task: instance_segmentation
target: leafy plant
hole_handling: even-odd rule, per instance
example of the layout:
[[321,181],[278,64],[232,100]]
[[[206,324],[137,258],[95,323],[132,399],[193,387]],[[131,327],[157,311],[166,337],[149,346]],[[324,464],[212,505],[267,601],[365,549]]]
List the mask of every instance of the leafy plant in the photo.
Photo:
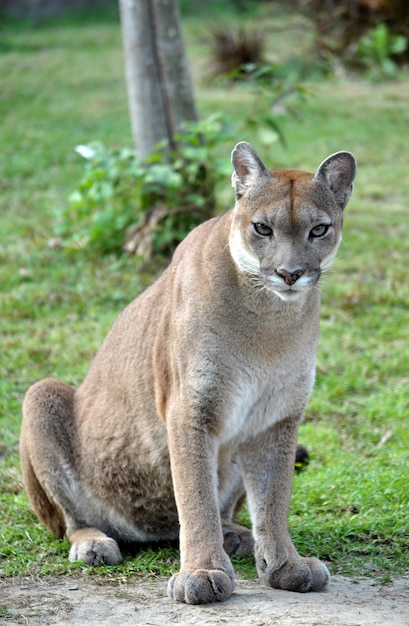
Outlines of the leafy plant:
[[[407,42],[409,35],[409,3],[405,0],[290,0],[293,7],[310,20],[315,30],[314,48],[317,56],[331,65],[336,57],[348,64],[354,65],[356,61],[355,54],[357,44],[364,47],[364,54],[367,62],[374,62],[377,67],[382,66],[382,72],[388,74],[395,72],[398,65],[408,59],[409,50],[407,45],[403,45],[403,41]],[[369,40],[366,42],[366,33],[369,33]],[[391,55],[395,56],[394,61],[389,60]],[[383,60],[380,61],[379,52]],[[393,61],[396,65],[392,66]]]
[[214,115],[201,122],[185,124],[175,139],[179,147],[176,151],[170,151],[165,144],[158,144],[157,149],[144,161],[138,160],[131,149],[110,150],[100,143],[77,147],[77,151],[86,159],[85,173],[78,187],[70,196],[68,205],[57,213],[58,223],[57,234],[65,239],[65,245],[72,247],[86,247],[104,253],[117,251],[121,248],[126,251],[149,259],[153,251],[166,252],[171,249],[195,226],[212,215],[215,205],[215,188],[222,177],[226,174],[224,162],[219,161],[213,151],[230,137],[219,116]]
[[280,119],[285,115],[300,117],[300,106],[311,92],[298,80],[297,76],[292,76],[287,66],[270,63],[262,64],[248,64],[243,67],[239,67],[221,78],[228,79],[234,78],[237,82],[237,86],[251,92],[253,105],[249,114],[243,115],[241,130],[254,136],[259,144],[266,146],[270,146],[278,141],[285,147],[286,142]]
[[385,24],[380,24],[362,36],[357,45],[357,57],[360,62],[375,75],[381,78],[395,77],[399,69],[397,64],[392,57],[405,52],[407,45],[407,39],[402,35],[392,33]]

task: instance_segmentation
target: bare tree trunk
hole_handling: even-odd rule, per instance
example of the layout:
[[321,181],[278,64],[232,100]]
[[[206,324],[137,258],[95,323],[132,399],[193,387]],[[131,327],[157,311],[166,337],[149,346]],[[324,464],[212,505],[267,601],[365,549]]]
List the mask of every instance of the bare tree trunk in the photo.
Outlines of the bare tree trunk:
[[170,148],[175,148],[175,134],[181,122],[197,119],[192,86],[185,51],[177,0],[120,0],[120,7],[125,59],[126,78],[133,137],[137,155],[142,158],[151,152],[155,144],[161,140],[167,140]]

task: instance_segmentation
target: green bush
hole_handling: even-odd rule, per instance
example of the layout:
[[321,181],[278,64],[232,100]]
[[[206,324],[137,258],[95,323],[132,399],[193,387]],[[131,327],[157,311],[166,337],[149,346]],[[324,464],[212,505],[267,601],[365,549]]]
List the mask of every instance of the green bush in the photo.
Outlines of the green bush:
[[137,159],[133,150],[127,148],[112,150],[99,143],[76,147],[78,152],[86,159],[85,173],[78,187],[70,195],[68,205],[57,212],[57,235],[63,238],[64,246],[76,248],[88,248],[100,253],[117,252],[121,249],[148,259],[154,251],[168,253],[195,226],[212,215],[215,207],[215,189],[220,179],[226,176],[226,164],[218,160],[214,152],[217,145],[231,138],[218,115],[212,116],[199,123],[187,123],[175,138],[179,148],[171,151],[163,144],[159,144],[154,152],[143,161]]
[[375,77],[382,78],[394,78],[398,72],[398,66],[394,59],[398,55],[406,51],[407,45],[407,39],[402,35],[391,33],[386,24],[380,24],[374,28],[362,36],[356,47],[357,60],[372,73]]

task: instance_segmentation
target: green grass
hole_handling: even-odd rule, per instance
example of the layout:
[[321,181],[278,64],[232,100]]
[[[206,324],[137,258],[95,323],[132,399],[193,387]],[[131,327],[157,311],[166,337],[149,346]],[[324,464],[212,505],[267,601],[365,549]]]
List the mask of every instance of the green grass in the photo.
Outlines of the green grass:
[[[409,279],[406,267],[409,249],[409,223],[406,206],[409,195],[406,148],[409,114],[409,75],[401,75],[398,82],[374,85],[356,78],[313,83],[313,96],[304,103],[300,121],[284,117],[281,122],[288,145],[266,150],[252,134],[236,138],[251,140],[271,166],[297,167],[313,171],[329,153],[344,148],[356,153],[359,166],[355,193],[346,211],[344,237],[337,261],[324,280],[321,334],[317,380],[299,438],[312,451],[309,468],[295,477],[290,522],[293,538],[301,553],[318,555],[329,562],[331,571],[355,576],[374,575],[387,579],[408,571],[409,505],[407,482],[409,427]],[[53,540],[32,514],[23,491],[18,458],[21,401],[26,388],[35,381],[51,374],[77,386],[116,315],[152,278],[139,274],[135,259],[70,254],[48,244],[54,236],[54,209],[63,206],[82,174],[82,161],[74,151],[75,144],[99,140],[112,147],[132,144],[124,83],[120,28],[115,21],[60,22],[48,28],[8,23],[0,29],[0,128],[1,143],[0,176],[0,576],[79,573],[125,579],[148,573],[167,575],[177,568],[178,552],[174,548],[148,549],[126,557],[121,567],[85,569],[81,564],[68,564],[68,543]],[[202,84],[204,47],[198,37],[208,23],[189,16],[185,26],[201,114],[222,109],[236,122],[252,106],[251,95],[237,88]],[[276,35],[270,47],[287,63],[293,53],[281,29],[288,18],[282,14],[268,22]],[[255,576],[253,559],[233,559],[242,575]],[[233,202],[229,179],[222,200],[225,208]],[[291,19],[288,33],[295,38],[300,31],[299,22]],[[222,155],[228,162],[231,146],[226,146]],[[309,38],[297,39],[297,51]]]

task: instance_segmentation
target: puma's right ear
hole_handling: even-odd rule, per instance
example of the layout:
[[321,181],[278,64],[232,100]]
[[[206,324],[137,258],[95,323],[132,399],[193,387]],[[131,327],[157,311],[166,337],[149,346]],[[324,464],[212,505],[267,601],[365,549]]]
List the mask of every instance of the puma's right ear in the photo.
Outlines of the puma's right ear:
[[235,191],[236,199],[239,199],[245,192],[249,188],[254,184],[256,180],[262,177],[267,177],[271,178],[271,175],[250,144],[244,141],[236,145],[232,152],[231,158],[234,169],[232,177],[232,185]]
[[341,208],[345,207],[353,191],[353,183],[356,171],[356,161],[354,157],[350,152],[342,151],[331,155],[320,165],[315,175],[315,179],[323,182],[329,187],[333,194],[337,203]]

